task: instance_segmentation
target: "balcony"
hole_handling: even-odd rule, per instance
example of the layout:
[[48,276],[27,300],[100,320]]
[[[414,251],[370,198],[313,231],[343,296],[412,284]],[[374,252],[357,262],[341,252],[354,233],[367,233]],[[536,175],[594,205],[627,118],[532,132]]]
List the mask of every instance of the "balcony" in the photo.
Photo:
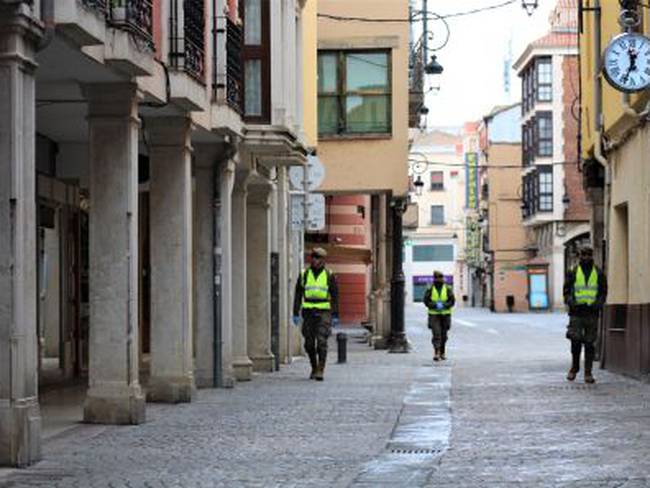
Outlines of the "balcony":
[[[153,0],[112,0],[110,10],[110,22],[113,27],[130,32],[135,38],[143,42],[145,48],[153,49]],[[84,3],[90,3],[95,5],[95,9],[101,7],[101,4],[106,4],[107,0],[84,0]]]
[[226,100],[228,105],[239,113],[241,113],[243,104],[242,89],[242,27],[227,19],[227,26],[226,55],[227,56],[226,75]]
[[181,8],[179,0],[175,0],[171,2],[170,13],[170,64],[174,69],[182,70],[201,84],[205,84],[205,16],[203,0],[183,0]]
[[92,10],[94,10],[103,15],[106,15],[108,11],[108,0],[82,0],[81,3],[86,7]]

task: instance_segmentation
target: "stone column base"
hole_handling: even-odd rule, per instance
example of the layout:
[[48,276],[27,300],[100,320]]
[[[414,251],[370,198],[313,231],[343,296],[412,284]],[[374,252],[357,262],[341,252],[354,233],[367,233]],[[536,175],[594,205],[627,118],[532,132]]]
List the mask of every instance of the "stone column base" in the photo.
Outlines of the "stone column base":
[[222,379],[224,388],[233,388],[237,379],[235,373],[234,369],[232,365],[228,366],[226,365],[223,372],[223,377]]
[[209,372],[196,369],[195,372],[195,377],[196,387],[200,389],[206,389],[214,387],[214,378],[211,371]]
[[187,403],[191,402],[195,391],[195,385],[193,377],[151,377],[149,383],[146,388],[146,397],[147,401],[151,402],[168,403],[172,404],[179,403]]
[[247,357],[241,357],[233,359],[233,367],[234,377],[236,381],[250,381],[252,378],[253,368],[253,364],[251,360]]
[[388,353],[409,353],[412,348],[406,337],[400,337],[402,338],[392,339],[390,342],[389,349]]
[[376,350],[383,350],[388,349],[389,343],[388,339],[386,337],[379,335],[375,335],[370,338],[370,346],[374,348]]
[[253,371],[258,372],[271,372],[275,371],[275,359],[274,355],[269,353],[259,356],[252,356],[251,360],[253,364]]
[[0,467],[25,467],[36,462],[41,459],[41,420],[40,411],[37,399],[33,398],[12,403],[0,399]]
[[84,422],[88,423],[120,425],[137,425],[145,422],[145,398],[139,386],[131,388],[109,388],[97,387],[89,389],[84,405]]
[[[200,374],[197,370],[196,377],[196,387],[200,389],[204,389],[215,388],[215,384],[214,377],[210,374]],[[233,388],[237,379],[234,371],[232,367],[228,371],[224,371],[222,380],[223,382],[223,388]]]

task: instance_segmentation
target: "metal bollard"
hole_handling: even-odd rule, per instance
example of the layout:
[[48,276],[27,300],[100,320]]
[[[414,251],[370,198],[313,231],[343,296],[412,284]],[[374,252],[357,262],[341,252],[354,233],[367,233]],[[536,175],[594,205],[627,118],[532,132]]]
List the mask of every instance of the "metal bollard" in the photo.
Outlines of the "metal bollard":
[[343,333],[337,333],[336,339],[337,341],[338,363],[346,363],[347,359],[347,334]]

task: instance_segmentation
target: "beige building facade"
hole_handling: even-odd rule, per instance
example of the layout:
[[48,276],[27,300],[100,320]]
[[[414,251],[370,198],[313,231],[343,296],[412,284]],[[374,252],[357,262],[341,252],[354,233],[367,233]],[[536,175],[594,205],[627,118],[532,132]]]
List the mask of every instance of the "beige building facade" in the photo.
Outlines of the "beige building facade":
[[483,252],[487,254],[490,306],[494,312],[528,312],[528,259],[530,254],[527,231],[522,222],[520,168],[521,156],[520,103],[515,105],[495,108],[483,121],[480,128],[482,163],[485,167],[481,191],[483,215],[487,222],[486,238],[484,242]]
[[[346,245],[333,233],[318,236],[318,242],[330,244],[334,260],[353,253],[353,249],[372,255],[371,266],[364,264],[361,259],[354,263],[335,265],[337,274],[354,274],[358,280],[365,273],[367,277],[367,308],[376,347],[386,347],[391,341],[399,346],[406,346],[401,331],[395,339],[391,323],[400,321],[403,332],[403,292],[404,281],[401,263],[401,228],[408,186],[407,170],[408,148],[408,80],[409,28],[407,23],[355,22],[340,20],[335,17],[364,17],[371,11],[376,18],[408,18],[408,0],[402,0],[323,0],[318,3],[318,126],[319,132],[318,155],[325,167],[325,179],[319,191],[328,197],[355,197],[369,196],[366,218],[354,225],[360,234],[369,234],[371,239],[358,245],[350,244],[361,240],[350,237]],[[341,209],[330,212],[347,229],[353,228],[341,221],[348,212],[344,207],[351,205],[347,200],[339,201]],[[367,208],[359,202],[356,208]]]
[[[648,90],[626,96],[605,81],[600,69],[604,51],[613,37],[622,33],[623,29],[617,21],[623,10],[620,3],[590,0],[587,6],[600,9],[584,18],[584,28],[580,35],[582,92],[582,155],[584,182],[593,205],[592,221],[597,262],[603,267],[608,276],[609,292],[604,314],[601,338],[601,364],[608,369],[636,376],[647,376],[650,372],[650,245],[650,195],[649,146],[650,129],[647,124]],[[650,20],[645,9],[640,4],[635,14],[641,23],[633,29],[646,36],[650,35]]]

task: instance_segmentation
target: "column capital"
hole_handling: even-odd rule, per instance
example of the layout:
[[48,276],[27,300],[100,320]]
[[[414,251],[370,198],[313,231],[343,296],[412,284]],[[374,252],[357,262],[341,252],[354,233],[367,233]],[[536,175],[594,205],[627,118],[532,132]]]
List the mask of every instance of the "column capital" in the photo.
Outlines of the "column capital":
[[249,170],[236,170],[235,173],[235,177],[234,192],[239,193],[246,193],[251,176],[252,172]]
[[249,205],[257,206],[261,206],[267,208],[271,206],[270,198],[272,193],[274,189],[274,185],[270,183],[263,183],[261,184],[257,183],[249,184],[248,201]]
[[168,117],[147,117],[142,128],[146,127],[150,146],[156,148],[172,147],[175,148],[182,146],[191,151],[192,147],[191,142],[191,133],[194,127],[190,118],[182,116],[172,116]]
[[221,167],[221,171],[224,175],[228,177],[232,177],[235,176],[236,170],[236,163],[231,159],[227,159]]
[[36,70],[35,53],[37,45],[43,36],[44,32],[43,24],[34,17],[33,7],[29,6],[26,2],[17,2],[4,3],[0,1],[0,64],[7,62],[18,62],[26,72],[32,73]]
[[88,119],[99,118],[115,119],[130,118],[134,121],[139,121],[138,114],[138,89],[136,83],[98,83],[94,84],[86,84],[82,85],[82,93],[88,100]]
[[212,168],[216,165],[219,164],[221,171],[225,160],[228,165],[232,162],[234,163],[233,159],[236,153],[236,147],[225,141],[221,141],[208,144],[202,143],[194,145],[195,153],[195,167]]

